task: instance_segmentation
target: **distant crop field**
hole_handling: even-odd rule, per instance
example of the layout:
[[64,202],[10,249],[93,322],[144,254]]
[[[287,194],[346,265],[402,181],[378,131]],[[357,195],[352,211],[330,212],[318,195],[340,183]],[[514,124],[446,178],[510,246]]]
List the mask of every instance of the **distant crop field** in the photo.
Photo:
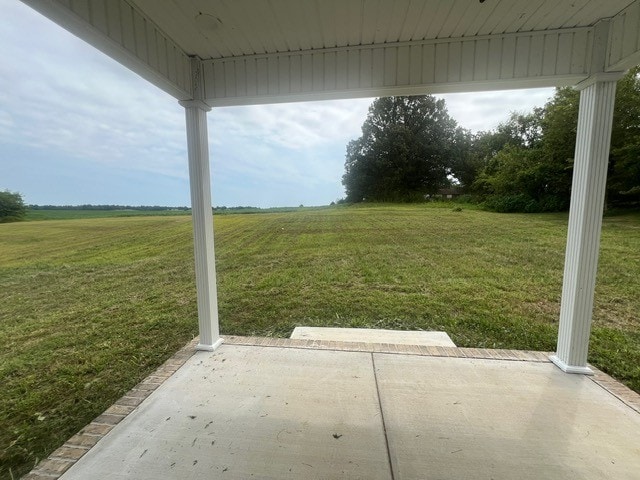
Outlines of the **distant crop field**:
[[[555,350],[567,223],[567,214],[498,214],[444,205],[368,205],[246,215],[216,216],[215,225],[221,330],[225,334],[287,336],[297,325],[445,330],[458,346],[544,350]],[[101,412],[198,333],[190,215],[95,218],[0,224],[0,479],[17,478]],[[609,216],[604,221],[589,361],[640,392],[640,213]]]
[[[60,220],[83,219],[159,216],[191,216],[191,209],[186,210],[182,208],[165,208],[156,210],[148,209],[127,208],[117,209],[108,209],[94,208],[90,209],[66,208],[53,208],[55,209],[40,208],[36,209],[32,208],[27,210],[25,221],[50,220]],[[329,207],[301,207],[276,207],[268,208],[246,207],[216,207],[214,210],[216,215],[245,214],[278,213],[284,213],[304,210],[305,212],[325,209]]]
[[25,220],[29,221],[38,220],[62,220],[79,219],[102,218],[127,217],[154,216],[182,216],[191,214],[190,210],[140,210],[128,209],[116,210],[96,210],[90,209],[86,210],[74,209],[65,209],[39,210],[29,209],[27,213]]

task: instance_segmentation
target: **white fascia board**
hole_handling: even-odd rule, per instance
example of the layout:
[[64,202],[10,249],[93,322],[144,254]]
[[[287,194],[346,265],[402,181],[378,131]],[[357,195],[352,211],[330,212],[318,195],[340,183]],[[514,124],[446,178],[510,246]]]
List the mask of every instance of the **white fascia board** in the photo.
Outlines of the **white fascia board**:
[[607,47],[605,71],[612,72],[625,71],[639,64],[640,64],[640,0],[637,0],[612,18],[610,22],[609,35]]
[[124,0],[98,0],[91,2],[63,2],[59,0],[21,0],[26,4],[79,38],[91,45],[178,100],[192,99],[191,63],[188,56],[174,43],[159,30],[157,26]]
[[329,92],[317,92],[301,94],[231,97],[207,99],[206,103],[212,107],[220,107],[258,105],[315,101],[367,98],[374,98],[390,96],[432,95],[454,93],[479,92],[571,86],[573,86],[587,79],[587,75],[559,76],[520,80],[503,80],[487,82],[477,82],[450,84],[439,84],[421,85],[406,87],[391,87],[369,88]]
[[222,106],[280,102],[399,95],[561,86],[575,84],[585,79],[591,72],[592,53],[594,40],[593,27],[440,40],[350,47],[206,60],[202,62],[205,101],[213,106]]

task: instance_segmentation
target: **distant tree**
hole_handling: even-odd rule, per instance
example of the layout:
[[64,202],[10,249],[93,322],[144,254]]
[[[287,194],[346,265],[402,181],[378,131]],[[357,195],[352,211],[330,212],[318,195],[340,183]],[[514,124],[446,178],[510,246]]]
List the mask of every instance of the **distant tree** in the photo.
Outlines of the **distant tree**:
[[3,191],[0,191],[0,223],[23,220],[27,210],[22,198],[21,194],[7,190]]
[[640,206],[640,65],[629,71],[623,78],[618,81],[616,93],[616,104],[614,112],[611,152],[611,159],[609,167],[608,190],[608,201],[614,205],[629,206]]
[[468,192],[476,177],[484,164],[483,160],[477,155],[475,155],[474,145],[475,137],[470,131],[460,128],[456,128],[455,139],[451,147],[451,175],[449,178],[463,191]]
[[482,195],[486,206],[493,210],[505,212],[518,212],[551,211],[564,209],[568,204],[570,180],[566,189],[556,187],[558,182],[564,185],[564,166],[551,156],[545,154],[545,109],[537,108],[530,114],[512,113],[508,121],[499,125],[495,132],[486,133],[475,142],[474,146],[479,155],[484,155],[484,165],[479,172],[474,182],[474,190]]
[[[635,67],[617,82],[611,141],[607,186],[607,204],[611,206],[640,205],[640,67]],[[556,166],[557,176],[551,180],[558,191],[563,191],[567,198],[568,205],[573,167],[579,105],[579,92],[569,87],[558,89],[551,101],[547,103],[543,122],[544,154],[548,159],[548,163]]]
[[542,124],[545,112],[544,108],[536,107],[531,113],[511,112],[509,119],[498,126],[495,133],[494,145],[511,146],[527,148],[535,148],[539,146],[543,139],[543,128]]
[[[537,211],[560,210],[568,208],[570,199],[579,106],[579,92],[569,87],[557,89],[552,99],[541,109],[536,109],[530,114],[514,114],[494,131],[484,133],[474,140],[471,156],[480,168],[473,185],[475,192],[480,194],[489,208],[501,211]],[[611,206],[640,206],[640,67],[634,67],[618,82],[612,130],[607,189],[607,203]]]
[[466,149],[463,155],[459,156],[456,161],[454,168],[455,177],[460,183],[466,193],[474,193],[479,189],[479,185],[476,181],[478,177],[485,169],[489,161],[503,148],[505,144],[498,136],[496,132],[486,132],[482,131],[475,134],[469,135]]
[[[541,122],[544,110],[536,107],[532,113],[512,113],[507,121],[499,124],[495,131],[484,131],[470,137],[468,153],[462,157],[463,163],[456,172],[456,176],[465,187],[469,193],[486,193],[487,185],[485,181],[489,172],[495,172],[499,165],[503,164],[506,159],[504,155],[508,152],[510,156],[517,155],[525,150],[536,148],[542,141],[542,129]],[[501,151],[505,151],[500,161],[491,162]]]
[[468,137],[456,124],[455,120],[448,115],[444,100],[437,100],[432,96],[399,96],[376,99],[372,104],[362,128],[362,136],[348,143],[343,180],[347,202],[359,202],[365,200],[388,201],[403,201],[422,200],[426,195],[436,193],[440,188],[450,185],[455,163],[453,158],[464,149],[462,144]]
[[486,206],[493,210],[503,212],[532,212],[561,210],[566,207],[564,195],[559,196],[549,187],[549,178],[553,178],[540,148],[529,148],[507,145],[491,158],[486,166],[478,176],[474,185],[484,193]]

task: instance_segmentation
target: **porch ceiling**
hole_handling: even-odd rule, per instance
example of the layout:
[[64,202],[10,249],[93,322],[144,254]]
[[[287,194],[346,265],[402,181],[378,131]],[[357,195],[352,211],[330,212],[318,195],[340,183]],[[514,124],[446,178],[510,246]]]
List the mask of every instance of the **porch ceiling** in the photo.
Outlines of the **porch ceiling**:
[[[130,0],[134,5],[165,32],[189,55],[196,55],[203,59],[214,59],[247,55],[282,53],[354,46],[391,44],[396,43],[541,31],[593,26],[601,19],[615,16],[633,1],[627,0],[586,0],[568,1],[546,0],[489,0],[482,2],[475,0],[428,0],[424,1],[408,0],[389,1],[379,0],[279,0],[274,2],[266,0],[191,0],[187,2],[147,0]],[[211,28],[196,19],[202,14],[220,19],[218,28]]]
[[187,1],[125,0],[22,0],[34,8],[103,51],[180,100],[201,99],[213,106],[304,100],[548,86],[575,84],[595,73],[622,71],[640,62],[640,0],[484,0],[399,0],[395,1],[377,0],[191,0]]

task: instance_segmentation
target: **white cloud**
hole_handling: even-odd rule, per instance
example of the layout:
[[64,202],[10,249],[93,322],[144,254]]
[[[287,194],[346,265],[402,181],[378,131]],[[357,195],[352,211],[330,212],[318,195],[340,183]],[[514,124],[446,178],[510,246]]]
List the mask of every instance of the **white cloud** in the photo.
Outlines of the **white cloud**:
[[475,132],[491,130],[500,123],[506,121],[511,112],[531,112],[535,106],[542,107],[554,94],[554,88],[538,88],[536,89],[499,91],[476,93],[462,93],[438,95],[445,99],[449,113],[463,127]]
[[1,112],[13,118],[12,129],[5,126],[0,132],[0,139],[4,142],[60,151],[81,161],[88,161],[169,175],[186,177],[184,123],[182,111],[176,101],[103,55],[24,6],[25,5],[2,5],[5,16],[0,29],[0,42],[3,46],[3,61],[0,70]]
[[[309,102],[293,104],[259,105],[253,106],[218,108],[212,113],[213,121],[211,136],[213,142],[218,144],[230,134],[236,137],[258,139],[264,143],[293,150],[302,150],[340,141],[345,141],[360,134],[359,128],[365,117],[371,99],[360,99],[358,100],[343,100],[320,102]],[[218,128],[223,134],[217,134]]]
[[14,125],[14,121],[12,116],[9,112],[5,111],[0,111],[0,137],[9,134],[13,129]]
[[341,195],[331,186],[337,186],[341,192],[341,178],[343,171],[345,145],[349,140],[358,136],[369,104],[371,100],[346,100],[326,102],[310,102],[295,104],[217,108],[210,113],[210,130],[211,154],[214,188],[217,184],[230,181],[251,183],[251,179],[260,179],[264,188],[281,189],[293,186],[301,192],[325,188],[329,194],[322,200],[306,200],[302,203],[328,203]]

